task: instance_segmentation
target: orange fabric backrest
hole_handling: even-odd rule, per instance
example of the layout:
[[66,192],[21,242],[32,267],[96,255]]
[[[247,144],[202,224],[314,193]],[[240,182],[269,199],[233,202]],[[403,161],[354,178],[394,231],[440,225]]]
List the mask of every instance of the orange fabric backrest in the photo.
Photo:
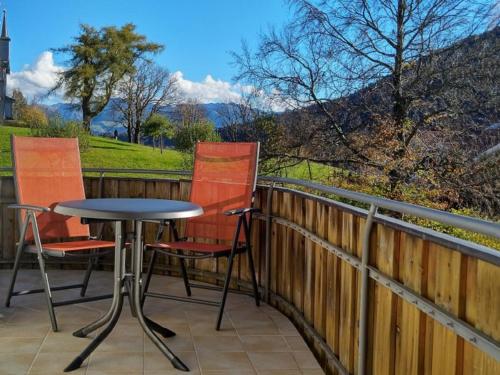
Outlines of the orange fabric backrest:
[[[198,217],[187,219],[185,236],[190,237],[206,238],[222,240],[233,240],[237,222],[237,216],[225,216],[224,212],[231,209],[251,207],[256,183],[259,143],[229,143],[203,142],[196,145],[193,176],[190,197],[190,201],[203,207],[205,213]],[[244,240],[243,227],[238,238]]]
[[[28,204],[54,208],[58,202],[70,200],[85,199],[85,195],[83,181],[78,143],[78,139],[57,138],[20,137],[12,136],[12,158],[17,200],[19,204]],[[80,223],[80,219],[57,214],[53,212],[43,213],[37,213],[37,221],[41,239],[66,238],[74,237],[89,236],[89,227]],[[25,239],[31,240],[33,235],[30,227]],[[25,213],[23,209],[20,216],[24,221]]]

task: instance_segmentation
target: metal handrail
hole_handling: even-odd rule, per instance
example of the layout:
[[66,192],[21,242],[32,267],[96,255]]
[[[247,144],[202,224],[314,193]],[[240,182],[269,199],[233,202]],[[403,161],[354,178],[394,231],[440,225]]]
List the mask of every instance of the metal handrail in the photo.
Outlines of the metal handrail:
[[322,185],[317,183],[295,179],[279,177],[274,177],[262,176],[258,178],[262,181],[275,182],[304,187],[335,195],[347,199],[352,200],[390,210],[396,212],[410,215],[438,222],[500,239],[500,224],[485,220],[451,213],[408,203],[392,200],[385,198],[368,195],[369,194],[355,192],[344,189]]
[[[259,176],[259,181],[265,182],[285,184],[299,186],[319,191],[362,203],[390,210],[396,212],[434,221],[500,239],[500,224],[485,220],[451,213],[417,205],[374,196],[368,194],[356,192],[331,186],[326,186],[318,183],[296,179],[271,176]],[[91,173],[142,174],[175,175],[191,176],[191,171],[183,170],[134,169],[116,168],[82,168],[83,173]],[[0,172],[5,172],[12,171],[11,167],[1,167]]]

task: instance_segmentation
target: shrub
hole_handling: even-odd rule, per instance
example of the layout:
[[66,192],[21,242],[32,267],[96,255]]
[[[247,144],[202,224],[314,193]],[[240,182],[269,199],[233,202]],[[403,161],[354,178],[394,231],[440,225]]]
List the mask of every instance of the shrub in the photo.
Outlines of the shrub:
[[178,127],[174,139],[174,144],[177,149],[181,151],[192,152],[196,143],[200,141],[220,141],[220,137],[217,133],[214,124],[208,121],[203,121],[195,123]]
[[28,105],[21,107],[18,111],[18,123],[24,123],[26,127],[35,128],[42,128],[48,126],[48,119],[46,113],[39,107],[35,105]]
[[90,135],[83,127],[82,123],[75,121],[66,121],[59,117],[50,117],[47,126],[41,127],[31,127],[31,132],[33,136],[40,137],[70,138],[78,138],[80,150],[83,151],[89,148],[90,142]]

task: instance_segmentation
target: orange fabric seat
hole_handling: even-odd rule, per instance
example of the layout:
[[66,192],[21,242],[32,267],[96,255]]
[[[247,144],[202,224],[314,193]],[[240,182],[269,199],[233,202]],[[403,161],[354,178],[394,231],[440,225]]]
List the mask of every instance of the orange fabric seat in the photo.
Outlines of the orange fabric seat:
[[[196,146],[193,173],[189,201],[203,207],[203,215],[186,219],[183,234],[186,239],[213,240],[221,243],[213,244],[188,240],[181,241],[174,221],[169,222],[172,242],[160,243],[165,223],[161,223],[156,239],[157,243],[146,245],[146,249],[152,249],[147,275],[143,283],[143,303],[146,297],[157,253],[178,258],[187,296],[191,297],[191,288],[185,263],[185,259],[194,259],[228,257],[225,277],[216,325],[216,330],[220,329],[221,322],[232,273],[234,259],[236,255],[247,254],[249,271],[252,277],[252,283],[256,305],[259,305],[259,293],[250,244],[251,223],[253,210],[252,205],[257,179],[259,143],[248,143],[198,142]],[[183,301],[182,297],[164,295],[160,298],[171,298]],[[207,301],[195,300],[199,303],[206,303]],[[187,299],[190,303],[196,301]],[[208,301],[210,305],[214,301]]]
[[92,249],[109,248],[113,248],[115,245],[115,243],[111,241],[93,240],[82,240],[80,241],[73,241],[53,243],[46,243],[42,244],[42,248],[45,250],[66,252],[67,251],[78,251]]
[[[92,270],[104,252],[85,253],[89,250],[115,248],[115,242],[97,240],[90,237],[89,225],[82,222],[79,217],[72,217],[58,214],[52,210],[59,202],[85,199],[85,189],[82,175],[78,138],[57,138],[23,137],[11,136],[12,158],[17,204],[12,207],[18,210],[18,217],[21,230],[16,252],[14,268],[9,286],[6,306],[10,306],[10,300],[14,296],[36,293],[45,293],[53,332],[58,330],[54,307],[57,306],[109,298],[108,294],[84,298]],[[57,257],[61,258],[72,255],[87,258],[88,264],[82,283],[59,286],[51,289],[45,266],[44,257]],[[14,287],[23,252],[36,253],[42,277],[43,289],[36,289],[25,291],[15,291]],[[81,298],[54,303],[51,290],[79,288]],[[64,242],[56,242],[63,238],[68,240]],[[41,240],[32,244],[34,239]]]
[[176,242],[161,243],[147,244],[146,246],[151,248],[162,249],[176,250],[191,251],[203,253],[208,253],[231,252],[231,246],[222,244],[212,244],[195,242],[183,241],[178,241]]

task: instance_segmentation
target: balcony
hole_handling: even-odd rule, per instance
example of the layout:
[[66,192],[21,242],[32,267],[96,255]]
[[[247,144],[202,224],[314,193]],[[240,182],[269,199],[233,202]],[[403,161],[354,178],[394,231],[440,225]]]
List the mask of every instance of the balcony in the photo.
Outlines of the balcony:
[[[472,230],[499,238],[500,228],[497,224],[301,181],[265,177],[260,179],[255,204],[263,213],[255,219],[252,236],[259,286],[267,304],[257,309],[250,297],[231,293],[223,330],[218,334],[213,330],[214,312],[211,307],[150,299],[144,309],[154,318],[179,332],[171,345],[196,373],[207,374],[491,374],[500,373],[500,252],[377,213],[377,209],[417,216]],[[57,373],[87,343],[86,339],[72,338],[70,331],[96,318],[110,303],[103,301],[57,308],[62,332],[51,333],[42,295],[15,298],[11,309],[1,308],[0,373],[6,368],[19,369],[19,373]],[[93,355],[79,373],[175,373],[171,366],[140,333],[139,327],[125,315],[114,333]],[[187,200],[190,186],[187,173],[178,171],[86,170],[86,197],[142,197]],[[12,180],[9,176],[0,178],[1,229],[0,234],[0,258],[3,269],[12,265],[17,226],[14,213],[5,207],[15,200]],[[182,292],[176,261],[166,258],[155,270],[154,289]],[[199,260],[189,263],[188,273],[199,282],[217,284],[222,278],[226,263]],[[108,258],[91,280],[89,295],[111,288],[111,262]],[[54,277],[65,282],[81,277],[83,265],[76,262],[52,263]],[[244,291],[250,285],[245,259],[238,259],[233,286]],[[38,270],[21,271],[22,283],[38,283]],[[0,272],[0,293],[3,298],[9,271]],[[146,241],[151,241],[155,233],[154,223],[145,226]],[[113,238],[111,225],[101,228],[106,238]],[[212,291],[196,289],[197,296],[213,296]],[[334,199],[366,204],[367,210]],[[118,177],[118,173],[147,175],[152,177]],[[25,258],[24,268],[32,268],[32,259]]]

